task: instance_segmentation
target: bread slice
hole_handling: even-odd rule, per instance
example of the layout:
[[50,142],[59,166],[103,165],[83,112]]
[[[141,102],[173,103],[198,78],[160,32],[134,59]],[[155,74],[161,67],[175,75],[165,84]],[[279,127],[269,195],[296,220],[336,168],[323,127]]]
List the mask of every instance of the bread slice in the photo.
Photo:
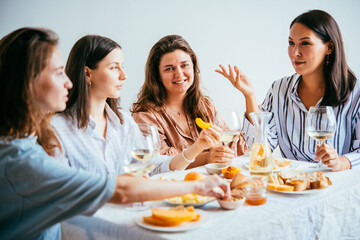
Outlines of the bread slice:
[[310,176],[310,187],[313,189],[321,189],[326,188],[331,185],[332,185],[332,183],[328,177],[322,172],[320,171],[315,171],[317,172],[313,172]]

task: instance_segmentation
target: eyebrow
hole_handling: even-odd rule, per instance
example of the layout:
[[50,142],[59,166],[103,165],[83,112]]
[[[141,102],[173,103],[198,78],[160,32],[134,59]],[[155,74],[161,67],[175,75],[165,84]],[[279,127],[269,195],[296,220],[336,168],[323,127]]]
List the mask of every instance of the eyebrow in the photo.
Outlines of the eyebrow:
[[[172,64],[168,64],[168,65],[163,66],[163,68],[172,67],[173,65]],[[186,60],[179,63],[181,63],[181,64],[190,62],[190,60]]]
[[[310,37],[304,37],[299,40],[312,39]],[[289,39],[294,40],[290,37],[289,35]]]

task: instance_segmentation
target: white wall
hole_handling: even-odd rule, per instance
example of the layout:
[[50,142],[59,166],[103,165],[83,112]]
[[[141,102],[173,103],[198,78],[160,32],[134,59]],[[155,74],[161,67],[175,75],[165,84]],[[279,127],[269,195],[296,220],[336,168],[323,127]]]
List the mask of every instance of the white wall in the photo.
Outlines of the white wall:
[[213,99],[217,107],[222,110],[232,109],[245,110],[244,99],[226,80],[214,71],[219,63],[226,64],[236,64],[251,78],[256,91],[258,103],[262,101],[272,82],[286,75],[290,75],[294,72],[287,55],[287,42],[289,25],[294,18],[305,11],[311,9],[322,9],[330,13],[337,21],[342,31],[348,63],[357,76],[360,77],[360,1],[354,0],[304,0],[300,1],[280,0],[227,0],[184,0],[180,1],[158,0],[66,0],[59,1],[40,0],[0,0],[0,38],[18,28],[26,26],[46,27],[55,31],[60,37],[60,50],[65,61],[72,46],[79,38],[86,34],[100,34],[111,38],[119,43],[123,47],[126,71],[128,75],[128,79],[122,91],[122,107],[128,109],[135,100],[140,87],[144,79],[144,68],[148,53],[153,44],[162,37],[169,34],[178,34],[183,36],[190,44],[198,56],[202,78],[202,84],[206,93]]

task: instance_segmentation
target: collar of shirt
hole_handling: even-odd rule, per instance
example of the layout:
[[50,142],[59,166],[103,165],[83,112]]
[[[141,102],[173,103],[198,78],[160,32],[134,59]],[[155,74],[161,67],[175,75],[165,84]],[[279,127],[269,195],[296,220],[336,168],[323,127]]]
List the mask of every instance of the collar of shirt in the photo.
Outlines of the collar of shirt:
[[[298,86],[301,79],[301,75],[297,74],[295,74],[293,78],[289,81],[293,82],[288,84],[291,86],[292,85],[290,92],[290,96],[291,98],[300,109],[305,112],[309,112],[308,111],[300,98],[298,94]],[[320,105],[322,98],[317,102],[316,106]]]

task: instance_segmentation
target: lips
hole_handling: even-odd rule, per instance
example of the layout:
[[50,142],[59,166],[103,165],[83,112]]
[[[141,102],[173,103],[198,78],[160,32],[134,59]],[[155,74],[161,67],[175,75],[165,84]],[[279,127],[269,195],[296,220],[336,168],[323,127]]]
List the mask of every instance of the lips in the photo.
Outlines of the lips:
[[295,60],[293,60],[293,64],[296,66],[301,66],[299,65],[305,64],[305,61]]

